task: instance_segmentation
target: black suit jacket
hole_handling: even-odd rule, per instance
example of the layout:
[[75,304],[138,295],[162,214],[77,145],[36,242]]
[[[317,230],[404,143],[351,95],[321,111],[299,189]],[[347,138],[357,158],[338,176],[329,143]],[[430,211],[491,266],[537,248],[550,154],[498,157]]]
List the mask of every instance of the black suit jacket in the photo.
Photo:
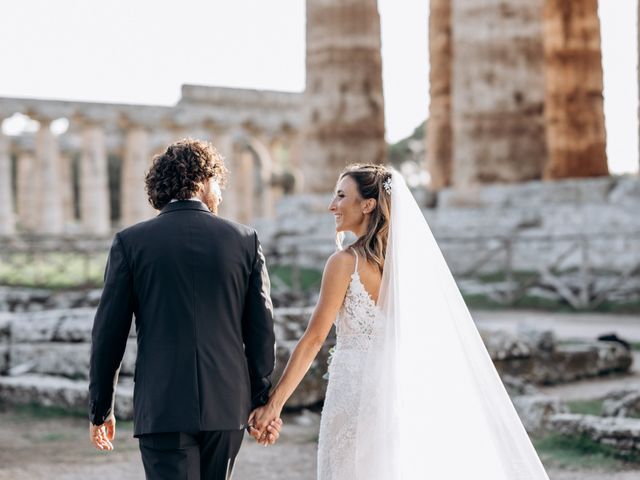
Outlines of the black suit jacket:
[[275,362],[275,341],[269,279],[257,234],[253,229],[215,216],[200,202],[186,200],[170,203],[153,219],[139,223],[116,234],[110,252],[106,267],[104,287],[93,325],[90,367],[90,420],[99,426],[113,409],[115,387],[133,315],[135,314],[138,350],[134,380],[134,434],[243,429],[251,409],[266,402],[271,385],[270,378]]

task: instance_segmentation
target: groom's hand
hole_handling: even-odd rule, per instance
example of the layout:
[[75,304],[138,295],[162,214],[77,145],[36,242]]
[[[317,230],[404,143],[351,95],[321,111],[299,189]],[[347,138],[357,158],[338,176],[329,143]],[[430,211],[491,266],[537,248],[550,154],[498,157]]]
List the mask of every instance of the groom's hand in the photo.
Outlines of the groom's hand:
[[90,423],[89,431],[91,443],[99,450],[112,451],[114,448],[112,442],[115,436],[116,419],[112,412],[103,424],[98,426]]
[[249,428],[249,432],[254,439],[261,445],[265,446],[274,445],[278,439],[280,435],[280,431],[282,427],[282,420],[279,418],[272,421],[262,432],[251,426]]
[[248,423],[249,424],[248,431],[251,436],[260,444],[264,446],[273,445],[278,440],[283,423],[279,415],[270,415],[271,420],[264,416],[269,414],[264,410],[268,410],[268,405],[255,409],[250,415]]

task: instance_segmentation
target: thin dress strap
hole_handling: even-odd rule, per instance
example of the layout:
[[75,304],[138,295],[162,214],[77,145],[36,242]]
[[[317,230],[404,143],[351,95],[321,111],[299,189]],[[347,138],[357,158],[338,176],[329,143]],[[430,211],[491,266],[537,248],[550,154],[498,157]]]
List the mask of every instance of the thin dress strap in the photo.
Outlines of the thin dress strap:
[[353,252],[355,256],[355,266],[354,273],[358,273],[358,255],[356,251],[354,249]]

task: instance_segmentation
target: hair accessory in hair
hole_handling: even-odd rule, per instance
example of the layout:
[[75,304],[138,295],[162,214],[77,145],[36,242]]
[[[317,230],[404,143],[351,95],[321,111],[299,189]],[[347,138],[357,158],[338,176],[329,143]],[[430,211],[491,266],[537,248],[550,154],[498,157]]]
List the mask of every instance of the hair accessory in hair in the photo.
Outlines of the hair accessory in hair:
[[390,174],[389,176],[383,183],[383,187],[387,194],[390,195],[391,193],[391,181],[392,179]]

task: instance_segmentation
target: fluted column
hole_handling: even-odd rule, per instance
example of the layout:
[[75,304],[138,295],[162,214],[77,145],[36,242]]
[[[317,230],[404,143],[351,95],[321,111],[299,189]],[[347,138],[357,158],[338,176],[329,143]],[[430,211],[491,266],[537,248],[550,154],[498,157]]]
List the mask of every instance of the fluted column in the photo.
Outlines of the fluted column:
[[431,178],[429,187],[434,190],[439,190],[451,184],[452,153],[451,102],[452,61],[452,49],[451,0],[431,0],[429,14],[429,30],[430,96],[429,115],[426,126],[426,168]]
[[11,160],[9,150],[9,142],[7,137],[1,131],[2,120],[0,117],[0,235],[13,235],[15,232],[15,222],[14,201],[12,187]]
[[111,231],[107,154],[105,133],[101,126],[87,122],[83,127],[82,136],[82,154],[80,162],[80,213],[83,230],[87,233],[98,235],[106,235]]
[[63,216],[65,225],[75,222],[75,212],[73,187],[72,166],[72,154],[69,152],[60,152],[58,157],[59,161],[59,167],[61,186],[61,193],[63,205]]
[[266,213],[269,218],[275,218],[277,211],[277,206],[284,193],[283,185],[281,182],[284,170],[282,151],[283,146],[281,139],[276,136],[268,141],[268,147],[272,163],[271,179],[270,183],[271,201],[270,211]]
[[255,187],[254,160],[252,152],[248,149],[243,149],[239,154],[236,173],[237,213],[237,220],[242,223],[248,223],[253,219],[254,213],[254,197]]
[[57,139],[50,129],[51,119],[39,119],[40,127],[36,136],[36,153],[38,168],[40,172],[40,187],[38,192],[33,192],[39,197],[38,214],[38,229],[39,233],[54,235],[64,232],[64,215],[61,182],[59,167],[59,152]]
[[259,181],[261,185],[257,186],[260,193],[260,197],[256,203],[255,208],[253,208],[253,214],[262,218],[273,218],[275,214],[275,207],[274,203],[275,199],[274,186],[272,183],[276,167],[275,163],[274,148],[273,142],[269,135],[263,132],[261,132],[256,135],[258,142],[256,149],[260,162],[260,166],[259,177],[253,174],[254,182]]
[[151,160],[149,150],[149,134],[143,127],[133,126],[126,131],[125,150],[122,171],[121,222],[122,226],[128,226],[152,217],[155,211],[149,203],[145,188],[145,177],[150,165]]
[[303,114],[304,132],[304,159],[302,163],[305,179],[305,191],[325,193],[332,190],[342,168],[352,162],[386,163],[386,145],[384,137],[384,106],[382,84],[380,21],[376,0],[343,0],[339,2],[323,0],[307,0],[306,63],[307,75]]
[[287,160],[289,169],[294,178],[293,193],[300,193],[305,190],[304,183],[304,174],[301,166],[303,162],[303,147],[304,137],[301,132],[292,132],[286,136],[286,140],[288,151],[288,155]]
[[239,179],[239,173],[237,170],[237,163],[238,153],[236,149],[232,132],[225,129],[219,129],[213,132],[213,144],[218,152],[223,156],[226,167],[229,171],[226,188],[222,192],[223,199],[219,207],[219,215],[232,220],[238,220],[238,207],[237,203],[238,199],[237,191]]
[[544,47],[546,90],[545,109],[547,141],[549,149],[549,159],[544,171],[544,178],[551,179],[571,177],[584,177],[608,175],[608,170],[605,146],[605,130],[603,100],[603,75],[601,57],[600,29],[597,0],[544,0]]
[[17,165],[17,186],[17,204],[18,222],[21,228],[28,232],[33,232],[37,230],[39,220],[40,198],[41,191],[40,182],[40,171],[37,165],[36,159],[33,153],[29,151],[22,151],[18,154]]
[[452,177],[454,186],[461,190],[481,184],[496,182],[518,182],[541,178],[547,154],[543,110],[545,92],[542,35],[542,0],[452,0],[452,50],[453,54],[452,99],[453,156]]

